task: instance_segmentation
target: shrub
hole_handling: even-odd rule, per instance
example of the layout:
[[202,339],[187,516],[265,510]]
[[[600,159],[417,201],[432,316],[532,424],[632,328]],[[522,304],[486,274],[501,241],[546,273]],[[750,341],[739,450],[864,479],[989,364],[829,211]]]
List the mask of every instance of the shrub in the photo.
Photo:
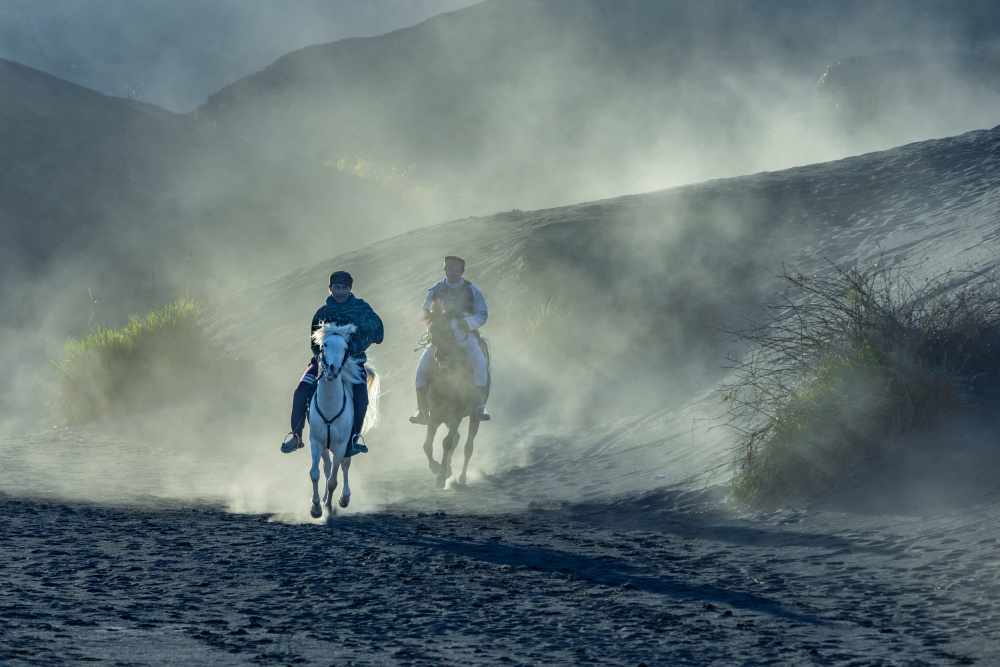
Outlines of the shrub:
[[555,304],[555,298],[553,295],[543,309],[537,309],[535,315],[528,320],[523,326],[523,330],[529,335],[534,335],[546,332],[556,327],[560,320],[568,317],[571,313],[569,308]]
[[813,497],[847,480],[893,448],[907,431],[926,425],[966,402],[969,387],[978,375],[1000,375],[1000,292],[993,277],[973,272],[949,272],[918,283],[909,267],[878,262],[865,268],[835,266],[831,275],[808,277],[786,267],[778,277],[787,286],[778,303],[768,307],[769,320],[728,331],[751,348],[743,360],[736,362],[734,378],[723,390],[729,409],[729,423],[740,435],[732,490],[738,499],[763,505]]
[[100,326],[86,337],[66,344],[62,362],[52,362],[61,375],[60,396],[70,423],[80,423],[92,420],[117,408],[133,407],[149,399],[153,391],[162,396],[184,384],[184,379],[206,371],[218,357],[203,327],[201,305],[185,297],[143,317],[133,316],[122,330]]

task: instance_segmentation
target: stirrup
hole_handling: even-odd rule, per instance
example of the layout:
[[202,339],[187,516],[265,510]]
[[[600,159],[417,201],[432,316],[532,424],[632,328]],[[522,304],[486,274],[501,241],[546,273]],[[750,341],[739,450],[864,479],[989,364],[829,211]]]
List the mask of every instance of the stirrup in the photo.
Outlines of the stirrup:
[[476,417],[477,421],[490,421],[491,417],[490,413],[486,405],[481,405],[477,407],[476,413]]
[[429,423],[429,419],[427,411],[417,408],[412,414],[409,419],[410,423],[421,425],[426,425]]
[[359,453],[368,453],[368,449],[361,434],[357,434],[352,437],[350,444],[349,442],[348,450],[345,454],[345,457],[350,457]]
[[301,436],[299,436],[299,442],[296,446],[294,442],[295,432],[290,432],[282,443],[281,448],[281,453],[290,453],[304,447],[304,442]]

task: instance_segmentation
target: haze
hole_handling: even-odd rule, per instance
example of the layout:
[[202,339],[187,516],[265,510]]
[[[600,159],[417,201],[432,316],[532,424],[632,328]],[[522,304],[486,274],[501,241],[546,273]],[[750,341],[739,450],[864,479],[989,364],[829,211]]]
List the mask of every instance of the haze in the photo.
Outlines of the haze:
[[[497,347],[496,421],[483,428],[475,480],[533,466],[538,496],[557,501],[643,488],[662,467],[672,481],[689,480],[726,464],[726,441],[690,427],[713,418],[712,388],[722,378],[729,345],[716,327],[757,310],[769,291],[766,269],[794,261],[819,270],[828,256],[844,262],[869,257],[886,242],[904,259],[910,245],[933,250],[920,225],[953,231],[960,192],[982,205],[988,196],[973,180],[953,180],[934,193],[920,163],[975,169],[981,138],[942,143],[773,174],[761,174],[994,127],[1000,120],[994,63],[1000,13],[990,2],[707,2],[491,0],[487,2],[297,3],[291,12],[266,3],[56,3],[2,4],[3,56],[56,75],[57,79],[7,63],[2,84],[18,95],[0,99],[4,145],[0,221],[17,241],[4,249],[4,430],[61,447],[33,457],[6,454],[18,492],[113,497],[224,498],[238,509],[295,512],[300,507],[287,489],[305,480],[303,457],[273,460],[286,425],[289,395],[306,362],[306,322],[325,297],[324,276],[337,267],[354,272],[357,292],[387,320],[388,341],[372,351],[384,375],[386,419],[358,481],[362,510],[413,495],[424,481],[417,430],[408,425],[419,307],[446,254],[462,254],[492,308],[487,331]],[[187,292],[209,304],[214,332],[258,373],[241,410],[211,392],[153,415],[130,415],[52,437],[36,435],[61,424],[48,403],[56,380],[49,366],[67,340],[100,323],[113,326]],[[524,325],[551,301],[570,314],[544,340],[526,335]],[[46,478],[66,450],[86,464]],[[155,450],[158,468],[135,472]],[[615,447],[633,452],[608,464]],[[916,222],[888,230],[886,220]],[[101,451],[119,454],[97,464]]]

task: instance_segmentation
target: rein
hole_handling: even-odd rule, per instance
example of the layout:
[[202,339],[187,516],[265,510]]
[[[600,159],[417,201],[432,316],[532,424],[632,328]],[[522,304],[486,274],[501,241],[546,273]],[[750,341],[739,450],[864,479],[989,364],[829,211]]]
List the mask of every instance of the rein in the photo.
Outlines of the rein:
[[[346,387],[343,392],[343,396],[342,405],[339,411],[333,418],[329,419],[323,414],[315,397],[313,399],[312,403],[319,417],[323,420],[327,429],[326,440],[328,449],[331,449],[331,427],[334,422],[341,417],[346,408],[347,396]],[[321,354],[320,365],[320,371],[323,372],[325,367],[325,360]],[[349,352],[345,349],[344,358],[346,360]],[[339,375],[334,381],[340,381]]]
[[346,389],[343,394],[343,399],[340,411],[331,419],[327,419],[320,409],[318,401],[314,398],[313,401],[313,406],[320,417],[324,422],[327,428],[326,440],[328,449],[331,447],[331,426],[344,412],[346,408],[347,396]]
[[421,337],[418,342],[418,347],[413,350],[415,352],[427,349],[427,348],[432,346],[431,343],[431,335],[429,331],[424,333]]

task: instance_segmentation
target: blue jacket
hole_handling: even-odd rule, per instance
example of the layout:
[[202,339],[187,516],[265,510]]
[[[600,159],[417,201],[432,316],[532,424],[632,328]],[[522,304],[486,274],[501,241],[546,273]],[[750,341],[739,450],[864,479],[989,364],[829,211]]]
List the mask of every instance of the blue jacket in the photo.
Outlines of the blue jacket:
[[351,292],[345,302],[340,304],[333,300],[332,296],[328,297],[325,305],[318,309],[313,318],[310,333],[311,350],[314,356],[320,349],[312,340],[312,333],[321,327],[322,323],[331,323],[341,326],[353,323],[358,329],[351,337],[348,349],[349,354],[363,363],[367,361],[366,349],[373,344],[380,344],[384,338],[384,330],[382,320],[365,301],[356,297]]

